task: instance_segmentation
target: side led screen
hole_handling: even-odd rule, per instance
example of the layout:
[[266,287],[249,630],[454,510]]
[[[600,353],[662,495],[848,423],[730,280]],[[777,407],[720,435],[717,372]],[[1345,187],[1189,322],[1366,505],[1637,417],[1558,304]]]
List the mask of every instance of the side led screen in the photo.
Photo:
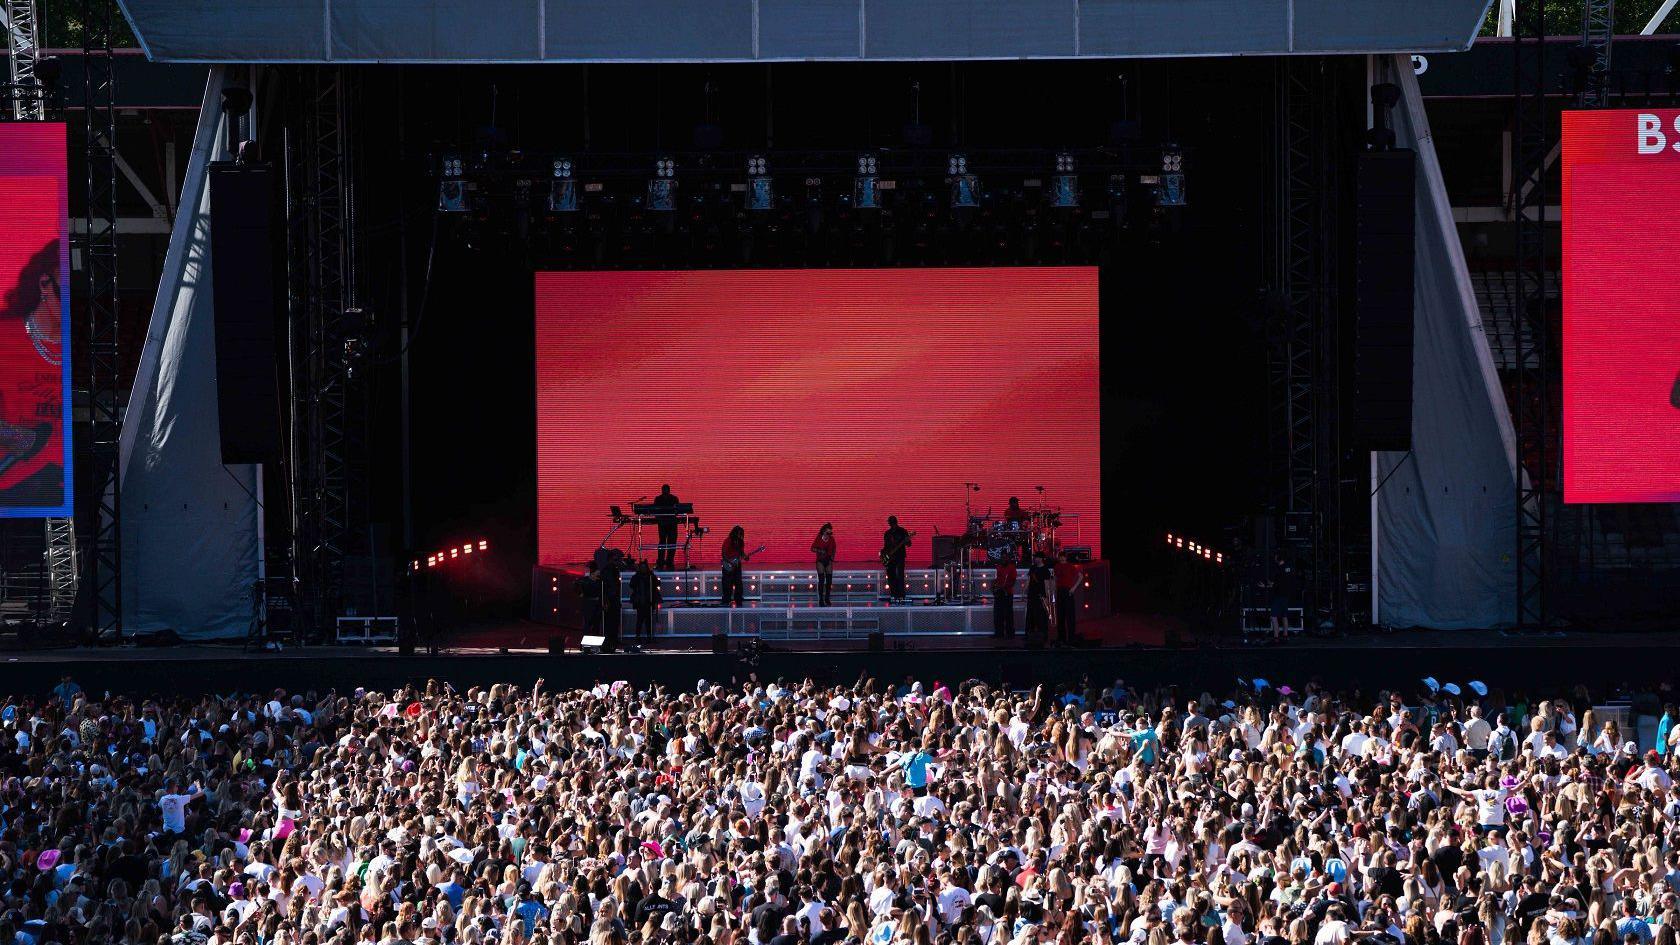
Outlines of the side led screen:
[[71,514],[71,449],[69,426],[68,254],[65,126],[59,123],[0,123],[0,517],[62,517]]
[[1680,283],[1673,277],[1680,262],[1680,111],[1606,110],[1564,113],[1563,168],[1563,402],[1564,498],[1569,503],[1680,501]]

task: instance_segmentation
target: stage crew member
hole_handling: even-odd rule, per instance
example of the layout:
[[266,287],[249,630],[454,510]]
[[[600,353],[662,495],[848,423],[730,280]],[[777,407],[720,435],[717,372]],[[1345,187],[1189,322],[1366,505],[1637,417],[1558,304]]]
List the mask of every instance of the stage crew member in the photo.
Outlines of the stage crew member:
[[603,633],[606,637],[602,652],[615,652],[619,646],[622,628],[622,589],[621,574],[625,559],[615,552],[607,556],[600,569],[600,575]]
[[587,563],[585,575],[577,580],[574,585],[580,599],[580,605],[583,621],[582,632],[584,636],[598,635],[600,631],[602,603],[602,587],[597,563],[593,559]]
[[1062,558],[1055,566],[1056,606],[1057,640],[1062,644],[1071,645],[1075,642],[1076,606],[1076,590],[1082,576],[1078,565],[1071,560],[1071,555],[1064,554]]
[[825,523],[820,529],[811,546],[811,550],[815,557],[815,566],[818,577],[818,586],[819,606],[831,606],[831,596],[834,565],[837,547],[832,523]]
[[905,573],[908,548],[912,540],[911,534],[899,525],[896,516],[889,516],[887,520],[888,527],[883,536],[882,556],[888,593],[893,601],[903,602],[907,593]]
[[1027,647],[1034,648],[1044,646],[1048,640],[1050,611],[1049,606],[1050,589],[1054,580],[1052,571],[1044,557],[1039,555],[1034,557],[1028,576],[1025,636]]
[[1015,635],[1013,603],[1018,576],[1015,562],[1012,557],[1005,557],[998,563],[993,587],[994,607],[994,637],[1012,639]]
[[743,572],[745,560],[745,534],[742,526],[736,525],[728,534],[722,544],[721,553],[721,564],[722,586],[721,603],[725,606],[739,606],[744,603],[743,584]]
[[630,582],[630,595],[636,618],[637,644],[642,645],[650,644],[655,613],[662,599],[660,581],[645,558],[639,562]]
[[674,568],[675,551],[677,547],[678,519],[674,511],[679,499],[672,493],[671,486],[667,484],[662,486],[660,494],[651,503],[659,509],[656,513],[657,534],[659,546],[656,567],[660,570],[670,570]]

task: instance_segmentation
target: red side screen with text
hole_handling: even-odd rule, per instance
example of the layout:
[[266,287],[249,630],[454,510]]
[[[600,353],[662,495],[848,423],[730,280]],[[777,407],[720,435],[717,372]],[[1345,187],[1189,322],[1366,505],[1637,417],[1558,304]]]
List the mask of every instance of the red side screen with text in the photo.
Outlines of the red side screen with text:
[[889,514],[916,533],[909,562],[926,565],[932,535],[962,532],[965,499],[1001,515],[1011,495],[1030,508],[1042,501],[1064,510],[1063,544],[1085,544],[1100,556],[1098,302],[1096,268],[942,269],[607,272],[538,273],[536,280],[539,563],[569,568],[585,560],[610,529],[609,505],[624,506],[669,484],[712,531],[690,549],[695,567],[716,568],[718,544],[732,525],[745,527],[748,549],[767,546],[753,564],[808,564],[810,544],[822,522],[834,523],[840,563],[873,561]]
[[1674,275],[1680,268],[1680,110],[1604,110],[1564,113],[1563,164],[1563,412],[1564,498],[1569,503],[1680,501],[1680,282]]

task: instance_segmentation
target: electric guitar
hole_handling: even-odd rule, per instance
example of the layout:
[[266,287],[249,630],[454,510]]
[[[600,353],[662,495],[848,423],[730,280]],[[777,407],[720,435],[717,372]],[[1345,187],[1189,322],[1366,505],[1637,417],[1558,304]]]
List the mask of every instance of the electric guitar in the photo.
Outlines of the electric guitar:
[[750,561],[755,555],[765,550],[766,546],[761,544],[755,550],[746,553],[738,558],[724,558],[721,563],[721,571],[725,574],[730,575],[739,574],[746,561]]
[[910,541],[917,533],[916,531],[908,531],[904,538],[888,547],[884,547],[880,553],[879,559],[882,566],[888,565],[896,554],[908,545]]

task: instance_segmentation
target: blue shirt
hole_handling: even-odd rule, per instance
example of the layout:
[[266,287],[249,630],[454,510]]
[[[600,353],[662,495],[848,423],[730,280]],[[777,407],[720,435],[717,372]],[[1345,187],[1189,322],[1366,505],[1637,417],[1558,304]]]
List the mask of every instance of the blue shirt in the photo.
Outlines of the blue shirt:
[[524,933],[527,938],[531,936],[537,919],[548,915],[548,910],[539,902],[534,899],[522,901],[515,911],[524,924]]
[[1132,737],[1132,747],[1142,761],[1147,764],[1151,764],[1155,759],[1155,746],[1158,742],[1158,737],[1153,729],[1145,729],[1135,733]]
[[927,752],[917,751],[908,757],[903,763],[906,774],[906,783],[909,787],[917,789],[926,787],[928,778],[928,766],[932,758]]
[[1624,939],[1630,934],[1635,935],[1641,942],[1648,943],[1653,942],[1653,934],[1648,923],[1638,917],[1624,917],[1616,925],[1618,939]]
[[465,887],[452,880],[446,883],[439,884],[437,888],[443,893],[450,902],[453,909],[459,910],[464,897]]

